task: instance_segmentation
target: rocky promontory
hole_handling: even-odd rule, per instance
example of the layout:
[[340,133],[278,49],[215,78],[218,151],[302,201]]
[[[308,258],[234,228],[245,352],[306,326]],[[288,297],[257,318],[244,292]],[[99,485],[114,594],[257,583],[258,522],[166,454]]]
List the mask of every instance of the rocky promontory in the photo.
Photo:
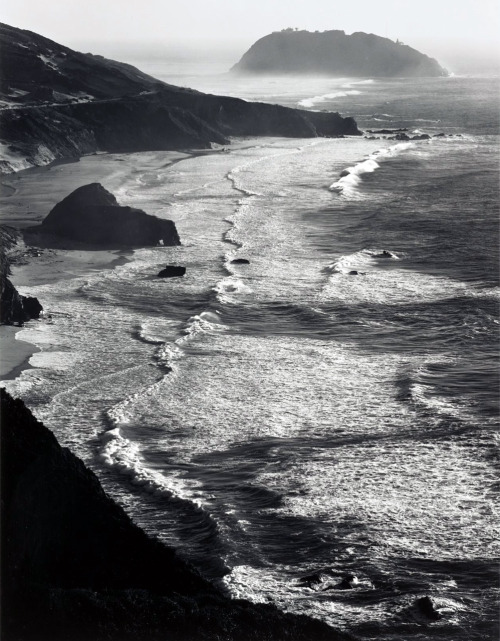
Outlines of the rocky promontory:
[[268,35],[257,41],[243,56],[239,62],[232,67],[231,71],[240,73],[271,74],[305,73],[310,74],[323,74],[333,76],[368,77],[431,77],[448,75],[437,61],[402,43],[372,34],[357,32],[350,35],[340,30],[320,31],[312,32],[288,28]]
[[114,245],[133,247],[163,245],[168,246],[181,244],[175,225],[171,220],[161,219],[138,209],[119,205],[114,195],[108,191],[100,183],[92,183],[78,188],[60,202],[56,204],[40,225],[30,231],[38,231],[80,242],[110,246]]
[[208,149],[213,143],[227,145],[231,136],[277,136],[300,137],[358,135],[359,131],[353,118],[343,118],[337,113],[316,113],[268,104],[206,94],[190,89],[177,87],[158,80],[129,65],[90,54],[76,52],[35,33],[0,24],[0,38],[2,42],[2,64],[0,68],[0,173],[7,173],[37,165],[47,164],[57,159],[75,158],[98,151],[119,152],[156,151],[178,149]]
[[2,554],[1,575],[2,641],[188,641],[313,641],[345,641],[351,638],[318,621],[281,612],[274,606],[229,599],[168,547],[146,535],[102,489],[96,476],[67,449],[61,448],[53,434],[33,416],[20,400],[15,400],[1,388],[1,532]]
[[8,277],[11,272],[10,267],[9,250],[20,242],[20,234],[15,228],[4,226],[0,226],[0,324],[21,324],[33,318],[38,318],[43,309],[42,306],[35,297],[21,296]]

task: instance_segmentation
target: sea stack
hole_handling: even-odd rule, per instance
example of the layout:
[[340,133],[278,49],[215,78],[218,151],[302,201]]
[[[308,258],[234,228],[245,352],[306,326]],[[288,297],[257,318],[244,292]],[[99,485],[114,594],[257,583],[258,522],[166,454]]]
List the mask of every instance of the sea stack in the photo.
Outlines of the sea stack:
[[174,223],[146,213],[142,210],[119,205],[114,195],[108,191],[100,183],[93,183],[78,188],[54,207],[37,230],[76,241],[109,246],[117,245],[134,247],[164,245],[180,245],[180,240]]

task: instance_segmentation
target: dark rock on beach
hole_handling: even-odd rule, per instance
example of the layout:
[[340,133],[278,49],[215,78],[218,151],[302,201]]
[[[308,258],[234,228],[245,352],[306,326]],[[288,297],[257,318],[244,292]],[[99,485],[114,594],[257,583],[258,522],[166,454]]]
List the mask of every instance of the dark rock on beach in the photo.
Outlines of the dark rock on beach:
[[43,310],[42,306],[36,298],[27,296],[20,295],[8,277],[11,273],[10,266],[10,262],[7,251],[18,243],[20,235],[16,229],[2,225],[0,228],[0,324],[21,324],[28,320],[38,318]]
[[174,223],[169,220],[164,220],[148,214],[141,210],[129,207],[120,206],[114,196],[99,183],[93,183],[78,188],[54,207],[43,221],[41,226],[31,229],[81,242],[110,246],[156,246],[160,241],[164,245],[179,245],[180,241]]
[[15,400],[1,388],[1,535],[2,553],[1,576],[1,641],[158,641],[168,639],[172,641],[275,641],[293,639],[299,641],[346,641],[350,637],[308,617],[285,614],[274,606],[229,599],[168,547],[146,535],[102,489],[96,476],[66,448],[61,448],[53,434],[33,416],[20,400]]
[[242,258],[238,258],[230,261],[231,264],[248,264],[251,262],[247,259]]
[[289,28],[265,36],[253,44],[231,71],[241,73],[267,74],[286,73],[317,73],[335,76],[390,77],[432,77],[449,75],[437,61],[402,43],[372,34],[357,32],[350,35],[340,30],[310,32]]
[[182,266],[167,265],[166,267],[158,273],[158,277],[165,278],[177,277],[184,276],[186,272],[186,268]]

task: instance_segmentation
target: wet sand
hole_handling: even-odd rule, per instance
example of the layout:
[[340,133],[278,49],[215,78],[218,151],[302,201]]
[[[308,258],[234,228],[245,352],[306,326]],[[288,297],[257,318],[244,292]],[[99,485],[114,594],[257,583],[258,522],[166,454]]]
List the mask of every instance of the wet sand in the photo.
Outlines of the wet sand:
[[[131,175],[146,176],[185,159],[195,156],[230,152],[230,148],[210,150],[159,151],[127,154],[109,154],[103,153],[82,157],[79,161],[57,162],[47,166],[33,168],[0,177],[0,223],[18,228],[26,232],[27,228],[40,224],[54,206],[78,187],[97,181],[114,194],[121,205],[136,205],[127,201],[127,192],[122,187]],[[99,247],[52,239],[47,242],[27,232],[25,236],[26,246],[20,243],[11,267],[11,280],[22,295],[37,296],[37,287],[64,279],[80,277],[105,269],[112,269],[126,261],[133,250],[120,248],[104,249]],[[0,380],[16,378],[29,364],[30,357],[39,350],[35,345],[16,339],[14,335],[22,329],[18,327],[0,326]],[[247,147],[250,143],[245,138],[233,141],[233,148]],[[147,210],[148,214],[163,216],[159,212]],[[30,321],[28,323],[47,322],[43,319]],[[43,297],[38,298],[43,307]]]

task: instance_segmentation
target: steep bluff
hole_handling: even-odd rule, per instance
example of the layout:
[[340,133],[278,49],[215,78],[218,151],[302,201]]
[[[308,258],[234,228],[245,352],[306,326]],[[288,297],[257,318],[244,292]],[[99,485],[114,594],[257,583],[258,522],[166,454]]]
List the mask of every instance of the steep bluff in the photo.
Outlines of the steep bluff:
[[444,76],[448,75],[437,61],[402,43],[375,35],[358,32],[348,35],[343,31],[337,30],[314,32],[287,29],[280,32],[275,32],[260,39],[244,54],[239,62],[232,67],[232,72],[267,74],[292,73],[325,74],[335,76],[383,77],[407,77]]
[[3,388],[0,392],[1,410],[1,480],[2,606],[1,637],[3,641],[129,641],[177,640],[260,641],[294,640],[299,641],[346,641],[351,638],[307,617],[284,614],[271,605],[252,604],[242,600],[230,600],[167,547],[146,535],[103,491],[96,476],[68,450],[60,447],[53,434],[33,416],[20,400],[14,400]]
[[100,183],[92,183],[78,188],[57,204],[53,208],[39,226],[30,230],[36,230],[77,241],[111,246],[116,245],[134,247],[159,245],[160,241],[164,246],[179,245],[180,241],[175,225],[171,220],[161,219],[138,209],[119,205],[114,195],[108,191]]

